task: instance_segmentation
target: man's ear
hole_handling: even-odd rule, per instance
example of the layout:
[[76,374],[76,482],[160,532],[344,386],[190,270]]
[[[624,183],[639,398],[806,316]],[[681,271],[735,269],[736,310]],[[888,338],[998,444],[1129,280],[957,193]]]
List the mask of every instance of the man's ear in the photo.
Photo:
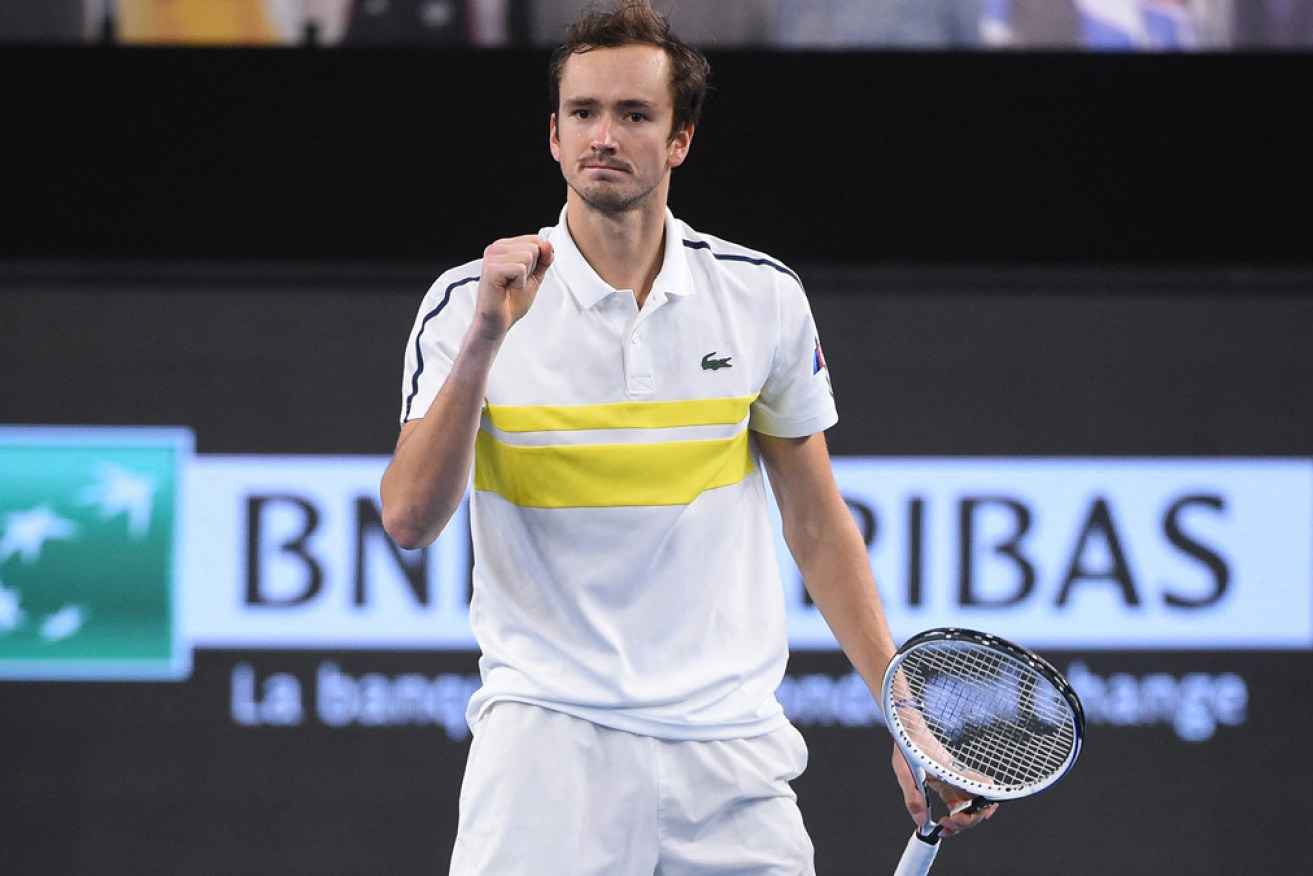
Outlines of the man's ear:
[[695,131],[695,125],[689,124],[677,132],[671,137],[668,149],[668,163],[671,168],[681,165],[687,157]]
[[561,157],[559,134],[557,126],[557,116],[553,112],[550,117],[549,128],[549,148],[554,159],[559,162]]

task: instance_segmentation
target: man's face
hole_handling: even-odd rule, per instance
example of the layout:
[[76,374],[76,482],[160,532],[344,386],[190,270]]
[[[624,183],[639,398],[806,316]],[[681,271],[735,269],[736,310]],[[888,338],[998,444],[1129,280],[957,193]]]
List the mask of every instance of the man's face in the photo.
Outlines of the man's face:
[[571,56],[565,64],[560,81],[560,104],[551,121],[550,146],[571,191],[586,204],[606,214],[618,214],[642,207],[656,194],[664,200],[670,169],[684,162],[694,129],[690,126],[672,135],[673,111],[670,64],[666,53],[656,46],[630,45],[621,47],[596,49]]

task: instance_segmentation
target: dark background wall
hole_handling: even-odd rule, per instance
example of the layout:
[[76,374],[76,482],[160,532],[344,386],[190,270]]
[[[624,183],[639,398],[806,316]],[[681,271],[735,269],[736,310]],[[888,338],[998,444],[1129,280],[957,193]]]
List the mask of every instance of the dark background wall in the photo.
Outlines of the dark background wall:
[[[1310,60],[1286,55],[1164,57],[721,54],[716,89],[690,163],[677,172],[673,207],[697,227],[768,251],[798,267],[809,285],[844,417],[830,441],[841,455],[1308,456],[1312,430],[1313,198],[1297,121],[1310,87]],[[395,437],[402,346],[424,288],[444,266],[476,256],[490,239],[552,222],[562,188],[546,150],[545,57],[534,53],[96,50],[0,49],[0,423],[183,424],[195,429],[198,453],[387,454]],[[472,672],[468,653],[201,650],[185,684],[0,682],[0,736],[11,755],[0,769],[0,873],[415,873],[444,871],[464,748],[430,728],[281,729],[239,727],[227,710],[234,664],[309,677],[326,658],[353,672]],[[1250,684],[1249,723],[1189,745],[1161,726],[1097,727],[1073,780],[1040,800],[1018,804],[944,854],[944,872],[1105,874],[1291,872],[1306,856],[1268,833],[1298,810],[1310,768],[1297,756],[1281,759],[1271,788],[1252,749],[1285,752],[1289,733],[1272,718],[1279,700],[1310,696],[1308,652],[1146,652],[1052,654],[1060,666],[1082,658],[1098,673],[1240,673]],[[887,767],[888,743],[868,729],[811,727],[812,767],[798,785],[824,874],[881,872],[908,833]],[[794,671],[844,673],[836,654],[798,654]]]
[[[689,221],[777,254],[787,261],[967,262],[1308,263],[1312,194],[1297,122],[1313,81],[1308,55],[1058,55],[725,53],[716,57],[715,89],[690,162],[679,171],[673,203]],[[562,188],[546,149],[545,55],[515,52],[0,49],[0,89],[5,113],[4,212],[0,256],[462,260],[481,251],[489,235],[533,228],[554,218]]]

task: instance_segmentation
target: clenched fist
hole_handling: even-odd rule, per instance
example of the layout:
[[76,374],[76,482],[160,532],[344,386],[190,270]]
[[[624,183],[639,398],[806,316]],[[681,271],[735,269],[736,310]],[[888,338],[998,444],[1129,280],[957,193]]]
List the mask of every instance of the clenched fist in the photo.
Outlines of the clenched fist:
[[550,242],[535,235],[526,235],[496,241],[485,249],[479,286],[475,326],[487,339],[500,340],[514,324],[528,312],[554,258],[554,252]]

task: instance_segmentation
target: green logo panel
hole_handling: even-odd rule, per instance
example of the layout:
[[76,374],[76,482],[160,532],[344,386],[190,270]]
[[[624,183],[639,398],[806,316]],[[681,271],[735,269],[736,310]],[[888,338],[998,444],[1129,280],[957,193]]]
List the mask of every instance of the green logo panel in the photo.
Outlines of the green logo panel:
[[158,679],[187,677],[191,658],[180,633],[177,548],[180,543],[180,485],[193,445],[191,433],[180,429],[145,429],[16,427],[0,429],[0,678],[59,679]]

